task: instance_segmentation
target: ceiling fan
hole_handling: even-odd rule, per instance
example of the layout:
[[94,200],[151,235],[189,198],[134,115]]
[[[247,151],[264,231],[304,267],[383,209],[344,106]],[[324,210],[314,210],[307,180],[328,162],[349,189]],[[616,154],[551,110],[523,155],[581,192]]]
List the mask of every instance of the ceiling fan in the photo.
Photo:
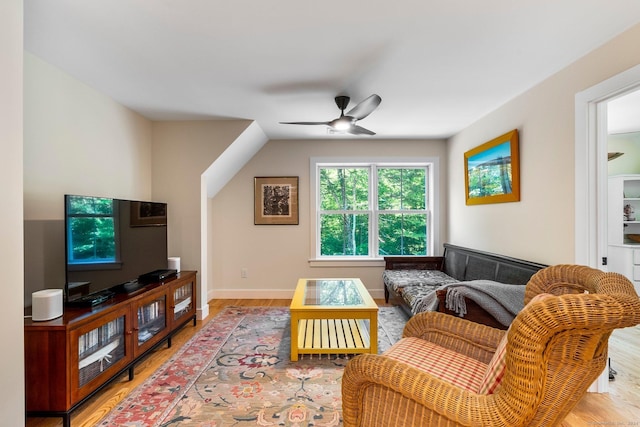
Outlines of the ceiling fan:
[[325,125],[332,129],[340,132],[344,132],[356,135],[375,135],[375,132],[357,125],[357,121],[363,119],[373,112],[378,107],[381,102],[381,97],[376,94],[373,94],[358,104],[346,113],[344,112],[350,101],[350,96],[339,95],[335,97],[336,104],[341,111],[340,117],[330,121],[316,122],[279,122],[282,124],[308,125]]

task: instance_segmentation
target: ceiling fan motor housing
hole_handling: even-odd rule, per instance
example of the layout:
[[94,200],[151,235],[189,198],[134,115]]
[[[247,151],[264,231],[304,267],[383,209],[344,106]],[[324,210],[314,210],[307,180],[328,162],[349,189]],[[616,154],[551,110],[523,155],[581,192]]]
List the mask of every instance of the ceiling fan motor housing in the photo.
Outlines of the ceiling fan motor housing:
[[335,97],[335,100],[336,104],[340,110],[345,110],[348,105],[350,101],[350,97],[348,96],[340,95]]

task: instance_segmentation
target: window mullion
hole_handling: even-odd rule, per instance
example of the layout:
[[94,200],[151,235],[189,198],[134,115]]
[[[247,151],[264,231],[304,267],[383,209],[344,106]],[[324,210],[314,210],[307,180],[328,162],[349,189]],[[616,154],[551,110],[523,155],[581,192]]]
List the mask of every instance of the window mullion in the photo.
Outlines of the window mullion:
[[316,164],[315,173],[315,183],[316,181],[315,190],[315,211],[316,215],[315,222],[315,254],[316,258],[322,257],[321,244],[321,217],[322,213],[321,208],[321,193],[322,189],[321,184],[321,166],[318,164]]
[[378,218],[378,170],[377,165],[374,164],[370,166],[370,196],[369,200],[370,218],[370,234],[369,232],[370,242],[369,247],[370,249],[369,257],[377,257],[379,253]]

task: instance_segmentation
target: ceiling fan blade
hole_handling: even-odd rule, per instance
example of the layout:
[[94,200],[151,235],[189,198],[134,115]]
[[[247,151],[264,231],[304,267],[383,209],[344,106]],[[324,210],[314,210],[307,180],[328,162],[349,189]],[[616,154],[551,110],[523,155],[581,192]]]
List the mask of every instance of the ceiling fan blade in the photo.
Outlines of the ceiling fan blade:
[[304,125],[328,125],[331,123],[326,121],[324,122],[278,122],[281,124],[285,124]]
[[374,111],[378,107],[381,102],[381,98],[378,94],[373,94],[358,104],[348,112],[347,111],[346,115],[353,117],[357,120],[360,120],[366,117]]
[[375,132],[371,131],[367,129],[357,125],[353,125],[347,132],[356,135],[375,135]]

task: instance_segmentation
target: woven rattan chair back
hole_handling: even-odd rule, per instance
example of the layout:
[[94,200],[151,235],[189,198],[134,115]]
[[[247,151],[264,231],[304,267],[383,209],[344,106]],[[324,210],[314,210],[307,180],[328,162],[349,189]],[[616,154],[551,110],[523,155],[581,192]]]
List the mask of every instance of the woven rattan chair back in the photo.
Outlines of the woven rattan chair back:
[[500,394],[506,394],[512,403],[516,401],[524,405],[534,405],[533,418],[525,425],[542,426],[559,424],[571,410],[606,367],[607,363],[608,338],[615,329],[633,326],[640,323],[640,301],[632,283],[625,277],[616,273],[607,273],[584,266],[570,265],[557,265],[542,270],[532,277],[526,288],[525,304],[540,293],[548,293],[558,297],[545,299],[533,306],[528,306],[516,318],[511,326],[507,351],[507,369]]

